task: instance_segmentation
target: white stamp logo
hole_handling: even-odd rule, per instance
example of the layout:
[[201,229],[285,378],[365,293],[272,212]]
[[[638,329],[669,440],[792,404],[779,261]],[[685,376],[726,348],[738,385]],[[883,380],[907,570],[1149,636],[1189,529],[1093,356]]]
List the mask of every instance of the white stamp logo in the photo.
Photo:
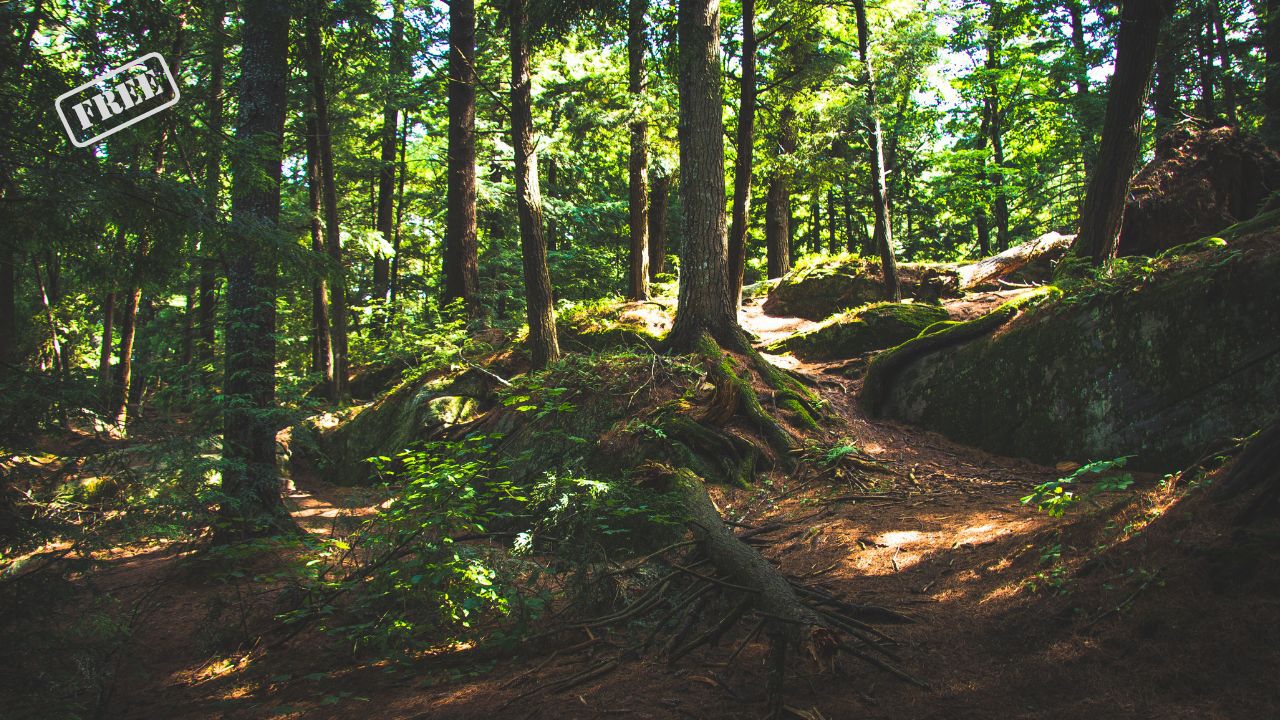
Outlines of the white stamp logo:
[[163,57],[154,52],[105,73],[57,98],[55,107],[72,144],[80,148],[87,147],[115,133],[176,104],[180,98],[179,88]]

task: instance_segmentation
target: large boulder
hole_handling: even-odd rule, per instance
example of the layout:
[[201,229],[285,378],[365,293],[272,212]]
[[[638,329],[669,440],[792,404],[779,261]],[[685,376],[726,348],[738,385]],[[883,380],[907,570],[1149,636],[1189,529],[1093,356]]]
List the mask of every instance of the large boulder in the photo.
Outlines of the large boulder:
[[1280,188],[1280,157],[1256,138],[1229,126],[1210,126],[1200,121],[1190,120],[1178,125],[1158,140],[1155,159],[1141,170],[1132,183],[1119,242],[1119,254],[1153,256],[1172,248],[1215,234],[1233,224],[1254,217],[1272,192]]
[[[801,317],[812,320],[821,320],[843,311],[884,300],[885,296],[879,260],[846,255],[841,256],[801,265],[776,282],[763,306],[765,313],[775,316]],[[904,263],[899,265],[899,278],[904,298],[937,299],[938,291],[932,280],[940,273],[945,273],[955,266],[938,264]]]
[[[936,430],[956,440],[995,452],[1045,462],[1100,459],[1136,454],[1136,467],[1155,470],[1177,469],[1280,416],[1280,231],[1273,229],[1224,247],[1201,242],[1192,256],[1165,256],[1152,275],[1141,269],[1126,282],[1117,280],[1103,289],[1093,285],[1069,291],[1066,298],[1041,304],[991,333],[957,345],[924,336],[888,352],[883,359],[906,358],[905,363],[875,361],[892,373],[871,373],[864,395],[881,414]],[[911,353],[912,344],[928,349]]]
[[947,311],[940,306],[922,303],[877,303],[832,316],[812,330],[790,336],[770,345],[767,349],[771,352],[790,352],[806,360],[825,360],[854,357],[869,352],[892,347],[913,338],[930,325],[950,319]]

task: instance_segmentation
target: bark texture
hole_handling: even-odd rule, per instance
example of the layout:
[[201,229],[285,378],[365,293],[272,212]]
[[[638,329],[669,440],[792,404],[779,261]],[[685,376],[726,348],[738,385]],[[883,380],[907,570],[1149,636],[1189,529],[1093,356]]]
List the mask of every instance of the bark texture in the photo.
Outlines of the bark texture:
[[630,248],[628,299],[636,300],[649,298],[649,283],[648,158],[647,138],[648,126],[644,113],[645,53],[645,16],[649,0],[629,0],[628,60],[629,93],[632,101],[632,110],[635,114],[630,127],[629,186],[629,214]]
[[871,185],[875,215],[875,242],[880,254],[886,300],[901,302],[902,294],[893,247],[893,235],[885,173],[883,137],[878,112],[877,96],[869,50],[869,32],[865,0],[854,0],[858,32],[859,53],[862,63],[867,105],[870,116],[867,122],[869,141],[872,177]]
[[476,157],[475,134],[476,101],[475,46],[475,0],[450,0],[450,40],[448,106],[449,110],[447,224],[444,258],[444,302],[463,300],[468,316],[479,316],[478,291],[479,284],[476,197]]
[[731,220],[728,239],[730,280],[732,284],[732,300],[735,307],[740,304],[746,261],[751,201],[755,119],[757,100],[757,43],[755,33],[755,0],[742,0],[743,30],[739,105],[736,134],[736,151]]

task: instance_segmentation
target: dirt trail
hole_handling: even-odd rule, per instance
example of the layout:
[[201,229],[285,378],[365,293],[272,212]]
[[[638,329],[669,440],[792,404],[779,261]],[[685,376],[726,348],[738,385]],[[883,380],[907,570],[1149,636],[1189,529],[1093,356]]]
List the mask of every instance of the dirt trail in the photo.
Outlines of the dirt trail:
[[[1210,701],[1183,703],[1175,693],[1165,700],[1161,662],[1174,650],[1158,636],[1146,662],[1137,658],[1123,626],[1119,640],[1090,623],[1063,630],[1080,611],[1052,593],[1028,591],[1028,582],[1043,583],[1046,553],[1066,552],[1060,522],[1019,503],[1032,486],[1055,477],[1054,469],[987,454],[898,423],[868,420],[855,402],[860,383],[824,366],[771,358],[808,377],[833,413],[823,425],[887,471],[862,478],[877,485],[870,490],[837,477],[800,480],[776,472],[751,490],[716,488],[713,492],[721,510],[749,524],[783,523],[762,552],[780,568],[851,602],[895,608],[916,618],[916,624],[889,627],[904,669],[932,684],[930,691],[917,690],[863,665],[845,664],[833,674],[799,662],[786,699],[800,718],[944,718],[1251,717]],[[590,649],[466,665],[467,649],[444,652],[407,667],[358,660],[321,635],[304,635],[281,651],[214,658],[183,643],[205,594],[217,587],[217,576],[204,572],[173,592],[176,604],[158,612],[159,623],[136,641],[157,651],[144,674],[123,682],[111,716],[141,718],[473,718],[477,720],[593,718],[758,718],[764,696],[765,644],[757,638],[727,667],[723,662],[745,630],[672,666],[650,657],[623,653],[619,669],[559,694],[537,691],[542,685],[582,672],[625,648],[624,639],[605,634]],[[376,510],[378,497],[302,476],[290,501],[301,524],[318,535],[344,531],[344,523]],[[812,324],[795,318],[767,318],[751,303],[742,312],[743,325],[764,342]],[[1082,610],[1103,618],[1112,594]],[[1156,666],[1137,680],[1128,675],[1134,662]],[[1008,298],[1000,294],[979,302],[998,303]],[[1127,595],[1133,586],[1110,579]]]

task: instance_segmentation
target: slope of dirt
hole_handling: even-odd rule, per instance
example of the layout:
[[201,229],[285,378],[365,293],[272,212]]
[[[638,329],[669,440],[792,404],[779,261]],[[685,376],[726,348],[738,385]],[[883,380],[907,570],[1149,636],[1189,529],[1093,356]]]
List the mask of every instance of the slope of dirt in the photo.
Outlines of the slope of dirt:
[[[787,702],[796,717],[849,718],[1262,718],[1280,713],[1280,623],[1278,530],[1229,531],[1232,508],[1209,505],[1197,494],[1176,500],[1189,479],[1162,490],[1156,477],[1138,476],[1138,493],[1110,497],[1055,520],[1018,502],[1033,487],[1064,472],[960,446],[932,433],[863,417],[855,401],[859,383],[792,359],[836,412],[831,427],[881,468],[861,480],[870,490],[836,474],[799,480],[777,472],[749,490],[716,488],[716,500],[726,516],[748,526],[779,525],[761,551],[786,573],[806,578],[840,599],[904,611],[917,622],[888,628],[903,668],[932,685],[921,691],[861,664],[826,669],[799,663],[789,681]],[[116,718],[395,718],[760,718],[765,689],[765,641],[738,634],[669,666],[636,653],[624,655],[621,667],[560,693],[543,691],[547,684],[589,670],[629,641],[617,634],[583,632],[559,652],[469,662],[470,648],[441,649],[402,666],[355,656],[333,637],[309,630],[281,647],[272,614],[289,605],[272,578],[292,551],[285,547],[261,552],[243,574],[244,561],[193,556],[191,548],[158,544],[103,558],[104,568],[79,580],[83,593],[113,592],[126,607],[135,607],[132,637],[117,653],[119,667],[101,716]],[[383,500],[372,490],[340,488],[302,474],[289,502],[308,532],[339,536]],[[761,339],[778,329],[754,322],[759,309],[747,309],[743,321]]]

